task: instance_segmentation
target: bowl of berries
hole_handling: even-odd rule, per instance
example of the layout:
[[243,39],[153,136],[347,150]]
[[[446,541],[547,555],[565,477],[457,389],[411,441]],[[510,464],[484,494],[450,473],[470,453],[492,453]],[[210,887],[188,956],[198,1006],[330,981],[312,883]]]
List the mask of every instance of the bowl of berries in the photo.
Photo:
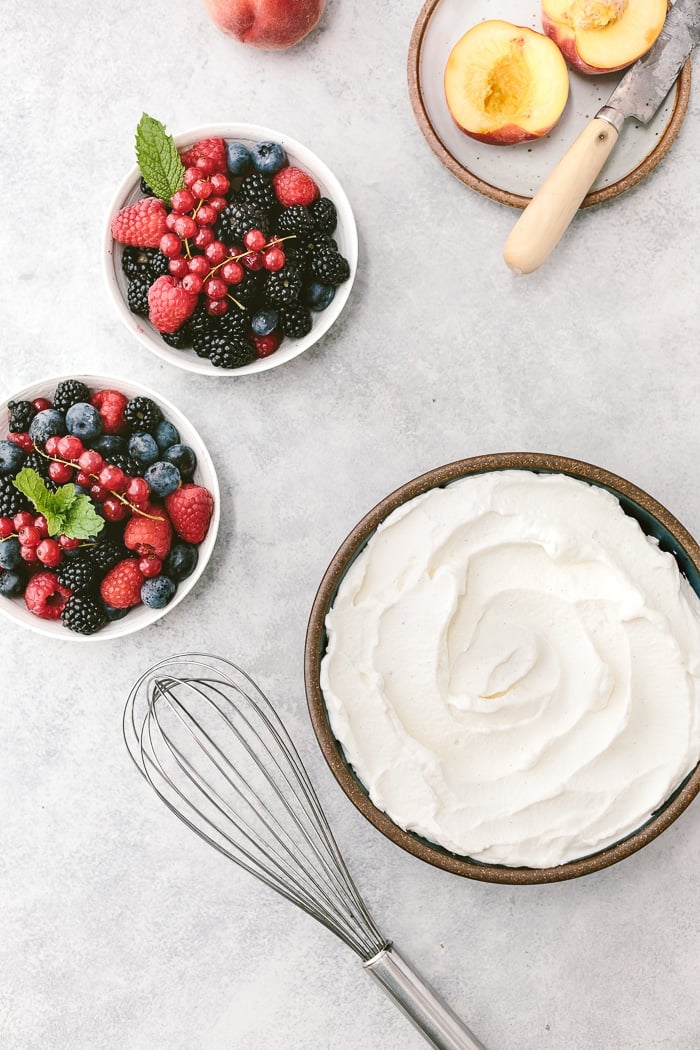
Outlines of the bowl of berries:
[[49,637],[87,641],[125,636],[155,622],[187,595],[201,575],[214,547],[219,521],[219,488],[211,457],[195,428],[174,405],[142,386],[120,378],[84,375],[44,380],[25,389],[0,405],[0,614]]
[[250,124],[212,125],[171,138],[162,123],[144,114],[136,131],[137,165],[123,181],[111,206],[105,235],[103,259],[107,288],[121,318],[141,342],[167,362],[197,373],[240,375],[261,372],[292,359],[316,343],[338,318],[349,296],[357,266],[357,231],[350,203],[334,174],[307,147],[276,131]]

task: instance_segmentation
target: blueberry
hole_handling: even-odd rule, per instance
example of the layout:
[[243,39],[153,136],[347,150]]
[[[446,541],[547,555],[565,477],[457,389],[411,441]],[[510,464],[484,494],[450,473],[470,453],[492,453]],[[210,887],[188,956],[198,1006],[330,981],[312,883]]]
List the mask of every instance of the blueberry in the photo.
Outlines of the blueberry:
[[259,172],[269,175],[273,175],[278,171],[286,164],[287,160],[285,152],[279,143],[269,142],[262,142],[254,145],[250,151],[250,155],[254,168]]
[[176,583],[166,575],[160,575],[145,580],[141,588],[141,599],[144,605],[157,609],[165,607],[171,600],[176,591],[177,587]]
[[142,464],[147,465],[156,461],[159,456],[159,449],[155,438],[150,434],[143,432],[136,432],[129,437],[128,446],[128,454]]
[[160,460],[150,465],[144,473],[144,477],[154,495],[162,498],[173,492],[179,487],[181,479],[179,470],[174,464]]
[[227,158],[227,165],[230,173],[235,176],[243,176],[249,171],[251,164],[251,156],[249,151],[243,143],[234,141],[229,141],[226,146]]
[[19,540],[15,537],[11,537],[0,542],[0,567],[7,570],[13,570],[19,568],[22,564],[22,559]]
[[198,563],[198,550],[196,546],[183,542],[178,542],[173,545],[163,565],[164,570],[167,575],[178,583],[191,575]]
[[191,480],[195,470],[197,462],[196,455],[190,447],[183,444],[174,444],[164,451],[162,458],[164,462],[173,464],[178,468],[181,479],[187,480]]
[[303,301],[312,311],[319,312],[325,310],[331,303],[334,297],[336,288],[316,282],[312,282],[303,290]]
[[160,450],[162,451],[180,441],[180,437],[179,433],[173,424],[167,420],[164,419],[159,422],[154,432],[155,439]]
[[92,448],[100,453],[104,458],[108,459],[112,455],[126,451],[126,443],[124,438],[118,435],[113,435],[103,434],[93,442]]
[[274,331],[278,324],[279,318],[278,312],[273,309],[264,309],[255,313],[251,321],[251,328],[254,334],[258,336],[265,336],[270,334]]
[[25,458],[25,454],[21,448],[15,443],[10,441],[2,440],[0,443],[0,475],[14,475],[20,470]]
[[0,594],[10,597],[18,594],[22,592],[24,588],[24,582],[19,573],[11,570],[0,573]]
[[79,402],[69,408],[66,414],[66,426],[69,434],[80,437],[85,442],[92,442],[102,434],[103,426],[101,416],[95,407],[85,402]]
[[66,421],[63,413],[55,409],[46,409],[37,413],[32,420],[29,427],[29,435],[36,446],[43,447],[50,436],[62,436],[66,434]]
[[129,608],[117,608],[107,605],[104,606],[105,615],[109,621],[116,621],[121,619],[129,613]]

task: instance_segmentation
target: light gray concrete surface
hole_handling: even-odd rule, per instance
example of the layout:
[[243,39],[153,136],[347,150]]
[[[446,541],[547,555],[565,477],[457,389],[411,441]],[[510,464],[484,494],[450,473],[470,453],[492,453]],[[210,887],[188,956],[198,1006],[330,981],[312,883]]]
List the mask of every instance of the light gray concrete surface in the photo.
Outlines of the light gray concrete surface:
[[[700,229],[700,97],[694,84],[687,119],[668,157],[646,182],[614,202],[579,216],[551,263],[530,278],[515,278],[501,262],[501,247],[516,215],[467,189],[441,168],[416,127],[406,93],[405,59],[418,2],[331,0],[319,31],[290,53],[264,54],[220,36],[197,2],[106,6],[70,0],[32,7],[5,0],[1,48],[3,149],[2,398],[41,376],[94,370],[139,377],[179,405],[198,426],[220,470],[224,518],[216,551],[195,593],[155,626],[117,643],[83,647],[44,640],[2,620],[0,732],[0,1045],[6,1050],[418,1050],[423,1044],[339,942],[194,838],[150,795],[131,767],[121,740],[121,709],[130,684],[151,661],[198,647],[234,658],[253,673],[279,706],[305,758],[357,882],[380,923],[493,1050],[696,1050],[700,1042],[700,1001],[697,995],[700,803],[647,849],[610,870],[569,884],[513,889],[459,880],[399,851],[363,820],[337,788],[316,747],[303,699],[302,656],[307,613],[326,563],[353,524],[384,494],[427,468],[475,453],[513,449],[556,452],[597,462],[648,489],[700,535],[697,408],[700,395],[697,239]],[[360,273],[345,313],[323,343],[288,365],[256,377],[207,379],[170,369],[132,339],[111,309],[100,276],[100,243],[107,204],[132,160],[133,130],[143,109],[165,120],[172,132],[215,121],[244,120],[282,129],[315,150],[339,176],[355,209],[361,241]]]

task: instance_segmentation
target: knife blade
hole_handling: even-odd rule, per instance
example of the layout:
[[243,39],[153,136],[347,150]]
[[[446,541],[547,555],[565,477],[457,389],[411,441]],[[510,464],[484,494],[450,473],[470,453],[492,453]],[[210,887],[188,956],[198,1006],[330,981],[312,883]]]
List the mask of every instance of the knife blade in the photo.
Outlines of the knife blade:
[[521,215],[504,245],[504,259],[509,267],[519,273],[531,273],[546,260],[565,232],[580,204],[614,148],[626,119],[633,116],[646,124],[652,119],[673,85],[684,63],[700,40],[700,0],[676,0],[667,17],[661,32],[651,49],[626,72],[606,102],[552,171]]

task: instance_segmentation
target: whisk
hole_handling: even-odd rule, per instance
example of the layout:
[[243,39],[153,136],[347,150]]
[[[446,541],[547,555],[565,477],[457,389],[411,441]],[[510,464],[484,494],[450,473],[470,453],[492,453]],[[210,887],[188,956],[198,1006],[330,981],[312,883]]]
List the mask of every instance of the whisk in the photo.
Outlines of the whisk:
[[304,766],[284,726],[265,695],[244,671],[222,658],[199,654],[188,654],[160,662],[143,674],[131,690],[124,712],[124,738],[134,763],[168,808],[205,841],[328,928],[358,955],[367,969],[432,1046],[440,1050],[485,1050],[484,1046],[409,965],[377,927],[352,880]]

